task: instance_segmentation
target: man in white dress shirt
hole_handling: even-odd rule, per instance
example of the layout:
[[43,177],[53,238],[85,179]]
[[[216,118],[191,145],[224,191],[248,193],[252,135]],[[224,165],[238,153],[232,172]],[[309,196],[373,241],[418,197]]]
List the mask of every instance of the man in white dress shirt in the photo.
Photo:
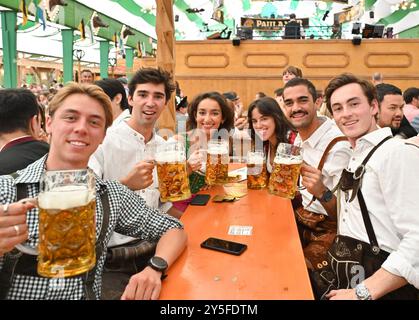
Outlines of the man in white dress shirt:
[[[129,90],[128,103],[132,106],[131,118],[109,128],[103,142],[89,160],[89,167],[93,169],[97,175],[106,180],[117,180],[132,190],[136,191],[146,202],[150,207],[159,209],[179,219],[181,213],[168,202],[160,203],[157,174],[152,158],[156,145],[165,143],[164,139],[156,134],[154,129],[157,120],[166,106],[175,87],[169,73],[161,69],[149,68],[142,68],[134,74],[129,84]],[[114,233],[109,243],[110,249],[119,246],[136,247],[136,252],[146,252],[151,255],[152,244],[144,241]],[[142,267],[142,263],[147,261],[147,257],[144,253],[142,258],[136,259],[136,270],[132,270],[132,273],[138,272]],[[124,269],[119,262],[108,259],[107,267],[117,270]],[[105,272],[104,277],[105,287],[103,291],[105,296],[109,291],[106,287],[109,274]],[[113,299],[110,295],[104,298]],[[133,264],[129,263],[130,268]]]
[[[388,256],[370,274],[365,274],[366,279],[354,287],[342,289],[339,285],[326,296],[331,299],[359,299],[363,300],[384,298],[395,298],[396,290],[413,289],[412,299],[416,299],[414,287],[419,288],[419,200],[417,187],[419,179],[419,148],[412,143],[398,139],[389,139],[379,146],[366,164],[360,189],[362,193],[380,252],[387,252]],[[352,154],[347,170],[353,173],[374,147],[391,134],[390,128],[378,128],[375,117],[378,111],[375,89],[368,81],[361,80],[350,74],[342,74],[331,80],[326,90],[327,107],[332,113],[336,123],[343,133],[347,136],[352,148]],[[371,244],[370,238],[367,234],[360,207],[360,200],[358,196],[352,201],[341,191],[338,227],[340,235],[349,237]]]
[[[320,298],[322,294],[316,284],[315,278],[318,271],[325,267],[327,250],[330,246],[336,234],[336,197],[331,191],[338,182],[342,171],[348,165],[350,154],[349,144],[334,122],[325,116],[317,116],[317,109],[321,101],[317,96],[316,88],[309,80],[302,78],[294,78],[287,82],[283,90],[284,106],[284,113],[288,120],[297,129],[298,134],[294,143],[303,149],[303,157],[304,163],[301,170],[301,182],[305,189],[301,190],[302,204],[294,203],[294,209],[307,266],[310,272],[313,289],[316,297]],[[324,154],[324,167],[319,169],[319,165]],[[341,140],[333,140],[340,136]]]

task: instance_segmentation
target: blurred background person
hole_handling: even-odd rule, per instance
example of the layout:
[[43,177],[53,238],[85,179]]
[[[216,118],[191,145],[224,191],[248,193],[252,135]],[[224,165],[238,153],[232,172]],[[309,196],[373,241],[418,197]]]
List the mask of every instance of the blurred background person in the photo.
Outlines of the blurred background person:
[[284,85],[290,80],[297,77],[300,78],[304,77],[303,76],[302,70],[300,68],[293,66],[289,66],[285,69],[284,69],[282,74],[283,76],[282,80],[283,78]]
[[410,122],[417,132],[419,132],[419,88],[415,87],[411,87],[411,88],[406,89],[403,94],[403,98],[405,102],[404,113],[405,116],[409,122]]
[[46,154],[49,150],[49,144],[40,140],[42,131],[42,126],[45,122],[45,116],[37,101],[36,96],[30,91],[26,89],[2,89],[0,96],[0,175],[13,173],[18,170],[23,169]]
[[80,82],[86,84],[93,84],[94,80],[94,75],[92,71],[88,69],[85,69],[81,71],[80,76]]
[[129,106],[127,97],[125,92],[125,88],[119,80],[113,79],[102,79],[104,80],[99,80],[94,83],[99,86],[108,96],[111,100],[112,104],[113,122],[112,125],[115,126],[131,117],[131,107]]
[[377,72],[375,72],[372,76],[372,81],[374,85],[375,86],[379,84],[383,83],[383,75],[381,73]]

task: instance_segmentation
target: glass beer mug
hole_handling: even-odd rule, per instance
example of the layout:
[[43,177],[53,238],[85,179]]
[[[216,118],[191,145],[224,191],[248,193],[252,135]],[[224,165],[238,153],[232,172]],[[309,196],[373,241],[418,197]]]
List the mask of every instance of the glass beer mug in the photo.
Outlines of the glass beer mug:
[[263,151],[249,151],[247,154],[247,185],[248,189],[262,189],[266,187],[268,183],[268,176],[265,158]]
[[186,153],[183,144],[177,142],[175,143],[165,143],[157,146],[155,158],[157,163],[157,171],[159,183],[160,198],[162,202],[173,201],[178,201],[190,198],[191,195],[189,183],[189,178],[187,173],[186,158]]
[[228,178],[229,149],[229,145],[228,141],[224,140],[219,141],[211,140],[208,143],[207,151],[206,174],[205,179],[205,183],[210,186],[218,184],[222,184],[226,182]]
[[95,194],[95,180],[93,172],[89,169],[77,170],[46,171],[40,179],[40,192],[38,196],[39,218],[39,241],[38,274],[45,277],[70,277],[86,272],[94,267],[96,260],[95,246],[96,236],[95,211],[96,207]]
[[297,188],[298,178],[300,173],[300,169],[303,162],[302,151],[300,147],[285,143],[279,143],[274,160],[273,168],[270,177],[268,187],[268,191],[273,194],[290,199],[294,198]]

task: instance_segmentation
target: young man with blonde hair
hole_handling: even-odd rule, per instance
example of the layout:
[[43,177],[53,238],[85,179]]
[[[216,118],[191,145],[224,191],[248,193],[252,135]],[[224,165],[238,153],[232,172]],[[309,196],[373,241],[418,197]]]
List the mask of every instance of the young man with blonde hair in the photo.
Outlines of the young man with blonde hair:
[[[36,248],[39,242],[38,223],[38,208],[33,208],[24,215],[24,207],[17,211],[19,204],[13,204],[18,198],[16,186],[23,184],[26,198],[34,198],[38,196],[40,179],[44,171],[86,169],[89,158],[103,140],[106,130],[113,122],[110,98],[97,86],[72,83],[60,90],[50,103],[47,131],[51,134],[50,153],[17,173],[17,177],[7,176],[0,177],[0,202],[3,206],[0,229],[0,298],[7,299],[101,299],[101,278],[108,242],[114,230],[126,235],[148,239],[160,239],[157,245],[156,254],[161,260],[166,261],[165,268],[156,271],[152,262],[141,272],[132,276],[121,299],[157,299],[161,289],[161,277],[165,271],[181,253],[186,244],[186,235],[182,228],[182,224],[176,219],[147,206],[143,199],[117,181],[106,181],[96,177],[96,222],[98,230],[103,230],[98,238],[96,264],[93,270],[86,274],[62,279],[60,285],[56,285],[56,279],[40,277],[36,270],[36,256],[21,253],[16,249],[10,250],[12,244],[20,243],[26,238],[24,245],[28,250]],[[8,215],[9,206],[16,213]],[[27,232],[27,236],[22,239],[21,235]]]

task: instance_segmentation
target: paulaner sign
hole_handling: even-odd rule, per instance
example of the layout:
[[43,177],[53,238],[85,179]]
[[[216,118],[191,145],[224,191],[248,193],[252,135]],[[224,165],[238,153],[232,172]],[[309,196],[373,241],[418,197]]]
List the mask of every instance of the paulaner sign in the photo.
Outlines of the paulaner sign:
[[[252,18],[243,18],[242,16],[241,21],[241,26],[246,27],[252,28],[253,30],[264,31],[275,31],[282,30],[282,28],[291,20],[287,19],[274,19]],[[300,23],[303,27],[308,27],[309,25],[309,18],[303,18],[299,19],[295,20]]]

